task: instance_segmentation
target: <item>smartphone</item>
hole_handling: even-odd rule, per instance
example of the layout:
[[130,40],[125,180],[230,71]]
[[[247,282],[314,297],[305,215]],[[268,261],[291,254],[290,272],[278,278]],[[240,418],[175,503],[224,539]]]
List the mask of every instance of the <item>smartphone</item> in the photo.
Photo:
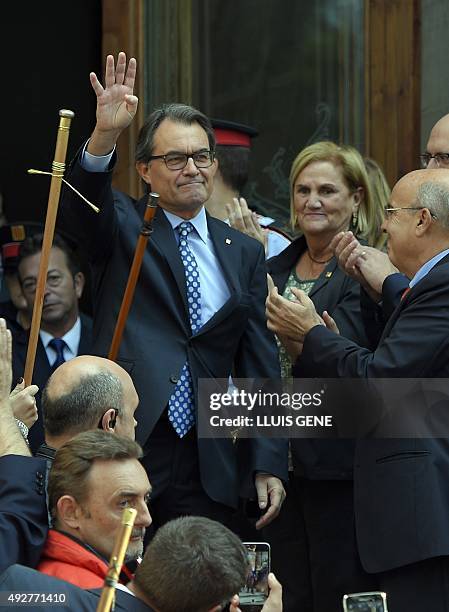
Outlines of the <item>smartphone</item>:
[[268,581],[268,575],[270,571],[271,564],[270,545],[265,542],[244,542],[243,544],[247,551],[248,563],[248,571],[246,583],[240,592],[238,593],[240,601],[240,607],[251,607],[252,610],[260,610],[263,606],[269,594]]
[[388,612],[386,597],[386,593],[377,591],[375,592],[368,592],[348,594],[343,596],[343,612]]

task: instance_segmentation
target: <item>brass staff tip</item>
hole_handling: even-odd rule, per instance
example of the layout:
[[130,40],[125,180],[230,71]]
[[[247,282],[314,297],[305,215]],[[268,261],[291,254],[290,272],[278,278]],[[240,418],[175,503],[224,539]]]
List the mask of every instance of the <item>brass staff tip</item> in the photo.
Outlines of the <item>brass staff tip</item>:
[[158,193],[154,192],[151,192],[150,195],[151,198],[155,198],[158,199],[160,197]]
[[72,118],[76,115],[75,114],[73,111],[66,109],[61,109],[59,112],[59,116],[63,117]]

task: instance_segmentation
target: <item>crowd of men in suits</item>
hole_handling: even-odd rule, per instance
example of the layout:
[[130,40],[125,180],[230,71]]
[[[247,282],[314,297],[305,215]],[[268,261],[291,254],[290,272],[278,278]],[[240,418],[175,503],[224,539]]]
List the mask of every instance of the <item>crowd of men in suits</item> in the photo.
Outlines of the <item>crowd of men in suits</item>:
[[[12,380],[10,368],[11,340],[4,321],[0,319],[0,514],[1,588],[15,590],[25,585],[47,591],[59,589],[55,580],[72,578],[83,591],[64,585],[79,610],[95,608],[122,509],[130,504],[138,510],[117,608],[150,610],[220,610],[244,582],[247,565],[241,543],[229,530],[241,496],[256,498],[261,512],[257,527],[263,528],[281,513],[288,468],[287,442],[281,439],[232,440],[199,438],[195,426],[199,378],[280,378],[275,334],[303,343],[294,367],[294,376],[341,378],[444,378],[448,372],[449,224],[449,169],[440,166],[449,144],[448,118],[436,125],[428,142],[427,168],[409,173],[396,182],[382,227],[388,236],[388,255],[362,244],[349,232],[341,233],[333,246],[342,268],[362,285],[361,302],[371,337],[378,339],[375,351],[364,349],[328,328],[306,294],[295,289],[296,302],[285,299],[274,288],[267,294],[264,246],[205,213],[204,205],[211,193],[216,169],[214,134],[209,119],[192,107],[175,103],[157,109],[143,125],[137,141],[136,168],[147,188],[159,194],[159,203],[117,362],[81,353],[107,354],[147,200],[136,200],[111,188],[117,138],[134,118],[138,102],[133,89],[137,63],[120,52],[117,63],[108,55],[104,87],[92,72],[91,83],[97,97],[97,121],[93,132],[71,165],[68,181],[91,201],[102,203],[97,215],[66,189],[62,203],[62,230],[69,228],[88,256],[92,274],[93,326],[91,344],[83,347],[84,323],[77,309],[83,286],[82,276],[62,242],[53,243],[41,327],[40,348],[45,380],[52,374],[41,399],[45,416],[30,447],[39,455],[33,458],[16,424],[9,397]],[[446,438],[357,440],[354,470],[357,544],[363,566],[388,594],[392,612],[421,610],[448,611],[449,539],[447,530],[449,450]],[[32,306],[42,243],[35,242],[22,251],[18,271],[28,312]],[[219,587],[201,584],[207,569],[194,565],[188,551],[207,549],[212,540],[218,548],[206,562],[220,572]],[[22,374],[27,333],[18,331],[11,346],[16,378]],[[280,586],[272,574],[265,612],[282,610]],[[148,541],[145,531],[155,533],[140,565],[135,565]],[[170,541],[186,553],[170,556]],[[184,560],[185,581],[179,579],[178,563]],[[239,598],[233,598],[230,610],[237,610]],[[151,517],[146,506],[151,491]],[[179,520],[184,515],[204,517]]]

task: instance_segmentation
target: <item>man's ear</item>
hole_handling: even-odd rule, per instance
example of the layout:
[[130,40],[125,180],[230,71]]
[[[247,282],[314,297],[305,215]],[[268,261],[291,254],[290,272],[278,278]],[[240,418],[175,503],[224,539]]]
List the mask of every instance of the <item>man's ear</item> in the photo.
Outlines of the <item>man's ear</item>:
[[115,428],[116,424],[117,414],[115,409],[109,408],[103,415],[101,421],[101,428],[105,431],[110,433],[114,433]]
[[75,499],[75,498],[69,495],[64,495],[57,501],[57,520],[60,526],[65,524],[73,529],[79,529],[79,519],[83,511]]
[[85,277],[83,273],[79,272],[75,274],[74,279],[74,284],[76,296],[79,300],[81,298],[83,291],[85,283]]
[[428,231],[431,226],[433,221],[432,216],[428,208],[424,208],[419,210],[419,214],[415,230],[416,236],[420,237]]
[[151,188],[151,167],[149,163],[141,162],[136,162],[135,166],[138,173],[140,177],[146,184],[150,186],[150,190]]
[[217,171],[219,164],[218,160],[215,156],[214,161],[210,168],[210,172],[212,177],[214,177]]

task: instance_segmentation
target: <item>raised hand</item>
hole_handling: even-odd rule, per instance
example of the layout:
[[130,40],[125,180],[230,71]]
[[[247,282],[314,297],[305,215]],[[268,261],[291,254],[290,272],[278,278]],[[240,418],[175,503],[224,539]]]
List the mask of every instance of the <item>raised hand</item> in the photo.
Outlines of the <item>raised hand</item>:
[[243,198],[233,198],[232,204],[228,203],[226,205],[229,223],[233,228],[238,230],[261,242],[266,251],[267,241],[267,234],[260,225],[258,221],[257,214],[250,210],[245,199]]
[[365,289],[374,301],[378,301],[381,299],[382,287],[384,281],[387,276],[398,271],[396,267],[392,264],[387,254],[375,248],[361,245],[351,232],[340,232],[332,241],[331,246],[338,261],[340,268],[348,275],[359,282]]
[[267,327],[280,337],[285,337],[297,342],[302,342],[305,335],[314,325],[324,325],[323,319],[318,315],[312,302],[304,292],[292,287],[292,293],[297,301],[288,300],[279,294],[275,286],[268,295],[266,302]]
[[22,421],[29,429],[38,419],[38,414],[36,405],[35,396],[39,389],[37,385],[31,385],[26,388],[23,379],[11,392],[9,398],[13,411],[14,417]]
[[0,319],[0,402],[8,402],[11,388],[12,378],[12,339],[10,330],[8,330],[4,319]]
[[330,245],[338,262],[339,267],[349,276],[363,285],[364,283],[364,279],[357,265],[360,257],[363,251],[363,248],[355,237],[349,230],[348,232],[341,232],[335,236]]
[[106,60],[105,81],[104,88],[94,72],[90,73],[90,81],[97,97],[96,125],[86,150],[95,155],[105,155],[112,150],[121,132],[130,125],[137,111],[138,99],[133,93],[136,74],[136,58],[130,58],[128,66],[125,52],[120,52],[115,66],[113,55],[108,55]]
[[12,406],[9,399],[12,377],[12,369],[11,365],[12,351],[12,343],[11,332],[7,329],[5,320],[0,318],[0,456],[11,454],[26,455],[31,455],[26,443],[15,422]]

